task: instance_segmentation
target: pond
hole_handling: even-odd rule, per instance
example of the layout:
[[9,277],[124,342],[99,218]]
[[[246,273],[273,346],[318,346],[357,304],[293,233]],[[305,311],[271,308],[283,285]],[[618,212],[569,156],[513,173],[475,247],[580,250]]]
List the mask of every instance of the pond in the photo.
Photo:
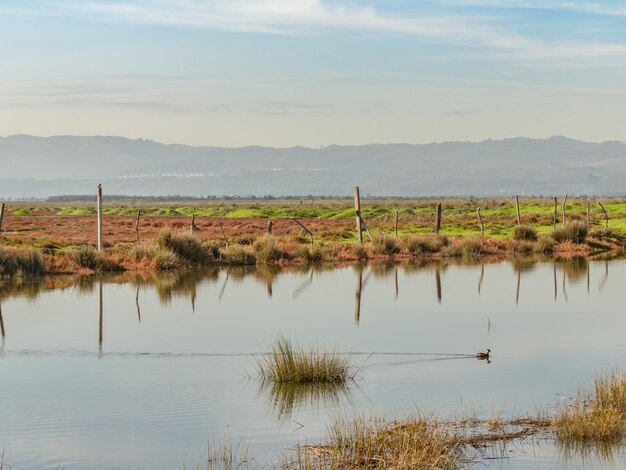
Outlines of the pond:
[[[231,269],[153,276],[132,274],[98,277],[56,277],[0,284],[0,449],[5,449],[4,463],[16,469],[105,469],[202,468],[208,445],[219,444],[225,439],[247,446],[255,468],[274,465],[286,450],[298,443],[319,443],[334,416],[381,415],[392,418],[420,411],[446,416],[465,414],[514,416],[534,413],[568,401],[581,388],[588,388],[596,374],[623,367],[626,362],[626,312],[623,307],[626,260],[599,261],[518,259],[484,264],[437,262],[409,265],[375,265],[280,270],[263,268]],[[280,333],[300,345],[324,345],[350,354],[358,375],[344,388],[308,390],[262,386],[257,376],[255,356],[264,352]],[[500,458],[479,460],[478,465],[489,468],[624,468],[623,454],[614,455],[612,461],[592,456],[565,455],[547,441],[509,447]],[[491,362],[475,360],[475,353],[490,348]]]

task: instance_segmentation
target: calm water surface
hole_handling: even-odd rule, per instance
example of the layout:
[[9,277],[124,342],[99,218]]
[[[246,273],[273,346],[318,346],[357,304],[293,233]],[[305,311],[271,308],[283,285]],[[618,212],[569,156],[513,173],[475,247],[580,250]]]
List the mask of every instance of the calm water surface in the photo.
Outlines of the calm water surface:
[[[445,416],[464,413],[518,415],[552,407],[590,385],[594,375],[626,365],[625,260],[544,262],[521,260],[492,264],[459,265],[434,263],[417,266],[370,266],[281,272],[237,269],[155,277],[47,278],[37,282],[1,285],[0,296],[2,337],[0,343],[0,447],[5,449],[4,461],[16,470],[48,468],[83,469],[142,469],[191,467],[207,455],[207,443],[221,441],[226,434],[233,442],[245,441],[258,467],[275,461],[284,450],[299,442],[319,442],[334,415],[377,414],[395,418],[421,409]],[[254,355],[263,352],[280,332],[298,343],[327,345],[352,354],[358,373],[356,383],[343,390],[264,389],[256,376]],[[626,460],[618,451],[612,461],[564,455],[548,442],[512,446],[501,460],[483,460],[479,465],[494,468],[625,468]],[[488,347],[493,351],[491,364],[468,357]]]

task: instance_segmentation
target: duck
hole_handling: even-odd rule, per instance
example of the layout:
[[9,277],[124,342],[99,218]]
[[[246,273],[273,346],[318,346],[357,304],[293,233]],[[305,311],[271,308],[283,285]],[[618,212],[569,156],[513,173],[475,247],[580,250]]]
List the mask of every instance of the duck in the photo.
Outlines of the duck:
[[487,348],[486,352],[480,352],[476,354],[476,358],[479,359],[483,360],[486,359],[488,360],[490,358],[490,354],[491,350]]

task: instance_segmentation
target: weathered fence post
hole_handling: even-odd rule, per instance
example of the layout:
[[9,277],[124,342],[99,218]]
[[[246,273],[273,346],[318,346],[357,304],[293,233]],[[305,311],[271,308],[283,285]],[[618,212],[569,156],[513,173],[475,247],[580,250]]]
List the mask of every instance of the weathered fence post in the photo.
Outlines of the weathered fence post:
[[568,195],[566,194],[563,201],[562,206],[562,225],[565,226],[566,224],[566,204],[568,197]]
[[103,236],[102,205],[102,187],[100,183],[97,188],[97,246],[97,250],[102,250],[103,244]]
[[272,235],[273,227],[273,221],[269,220],[267,226],[267,233],[268,235]]
[[195,213],[193,213],[192,216],[190,224],[190,234],[193,234],[196,230],[195,217]]
[[601,202],[599,202],[599,204],[604,214],[605,218],[605,228],[608,229],[609,227],[609,217],[607,212],[605,208]]
[[588,201],[587,203],[587,207],[586,220],[586,224],[587,230],[589,230],[591,225],[590,207],[590,203]]
[[557,214],[558,208],[558,201],[556,195],[554,198],[554,204],[553,223],[553,230],[556,230],[557,222],[557,218],[558,218]]
[[517,221],[517,225],[521,225],[521,217],[519,201],[519,196],[517,195],[515,196],[516,202],[516,207]]
[[354,203],[355,207],[356,227],[359,246],[363,244],[362,230],[361,219],[361,208],[360,195],[360,191],[358,185],[354,189]]
[[435,233],[438,234],[441,228],[442,210],[441,202],[437,204],[436,212],[436,216]]
[[484,237],[484,225],[483,220],[481,214],[481,209],[479,206],[477,210],[477,215],[480,223],[481,229],[481,236]]
[[5,203],[0,203],[0,234],[2,231],[2,226],[4,214],[5,207]]
[[394,223],[395,233],[395,237],[398,238],[398,218],[399,212],[396,208],[395,213]]
[[310,238],[311,245],[313,246],[314,242],[314,240],[312,232],[298,220],[294,218],[292,220],[300,226],[309,234]]
[[136,237],[137,244],[141,243],[140,242],[139,229],[140,216],[141,214],[141,209],[138,209],[137,211],[135,227]]
[[225,232],[223,228],[223,226],[220,222],[219,226],[221,230],[222,235],[225,242],[226,247],[228,248],[229,246],[229,242],[227,237],[226,236]]

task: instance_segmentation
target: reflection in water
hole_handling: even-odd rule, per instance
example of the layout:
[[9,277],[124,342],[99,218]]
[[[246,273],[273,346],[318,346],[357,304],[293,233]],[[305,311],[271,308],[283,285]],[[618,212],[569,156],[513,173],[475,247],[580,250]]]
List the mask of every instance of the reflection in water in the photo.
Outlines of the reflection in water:
[[101,279],[98,284],[98,290],[99,312],[99,337],[98,342],[99,348],[99,352],[102,353],[103,345],[103,283]]
[[609,260],[605,260],[605,274],[602,280],[599,285],[599,292],[603,292],[602,291],[608,279],[609,272],[608,261]]
[[2,314],[2,305],[0,301],[0,351],[4,351],[5,337],[5,333],[4,322]]
[[481,272],[478,284],[478,295],[480,295],[481,291],[482,284],[484,279],[484,264],[481,264]]
[[358,264],[357,269],[357,284],[355,296],[355,303],[354,320],[357,325],[360,321],[361,301],[362,292],[363,284],[363,266]]
[[441,275],[440,271],[441,267],[440,263],[439,262],[435,267],[435,271],[436,291],[437,300],[441,305],[442,299]]
[[141,323],[141,312],[139,300],[139,286],[137,286],[136,291],[136,298],[135,296],[136,307],[138,319],[138,323]]
[[288,420],[292,417],[293,412],[303,408],[312,408],[317,409],[321,408],[336,407],[343,401],[348,401],[350,398],[350,391],[348,386],[344,383],[313,383],[309,384],[289,383],[279,383],[271,381],[265,381],[261,383],[260,392],[267,396],[271,406],[279,420]]
[[566,442],[557,439],[556,443],[558,452],[563,461],[566,465],[578,461],[582,461],[583,465],[588,466],[601,466],[599,467],[611,466],[618,462],[623,462],[626,457],[626,450],[623,440],[603,440],[577,441],[575,440]]

